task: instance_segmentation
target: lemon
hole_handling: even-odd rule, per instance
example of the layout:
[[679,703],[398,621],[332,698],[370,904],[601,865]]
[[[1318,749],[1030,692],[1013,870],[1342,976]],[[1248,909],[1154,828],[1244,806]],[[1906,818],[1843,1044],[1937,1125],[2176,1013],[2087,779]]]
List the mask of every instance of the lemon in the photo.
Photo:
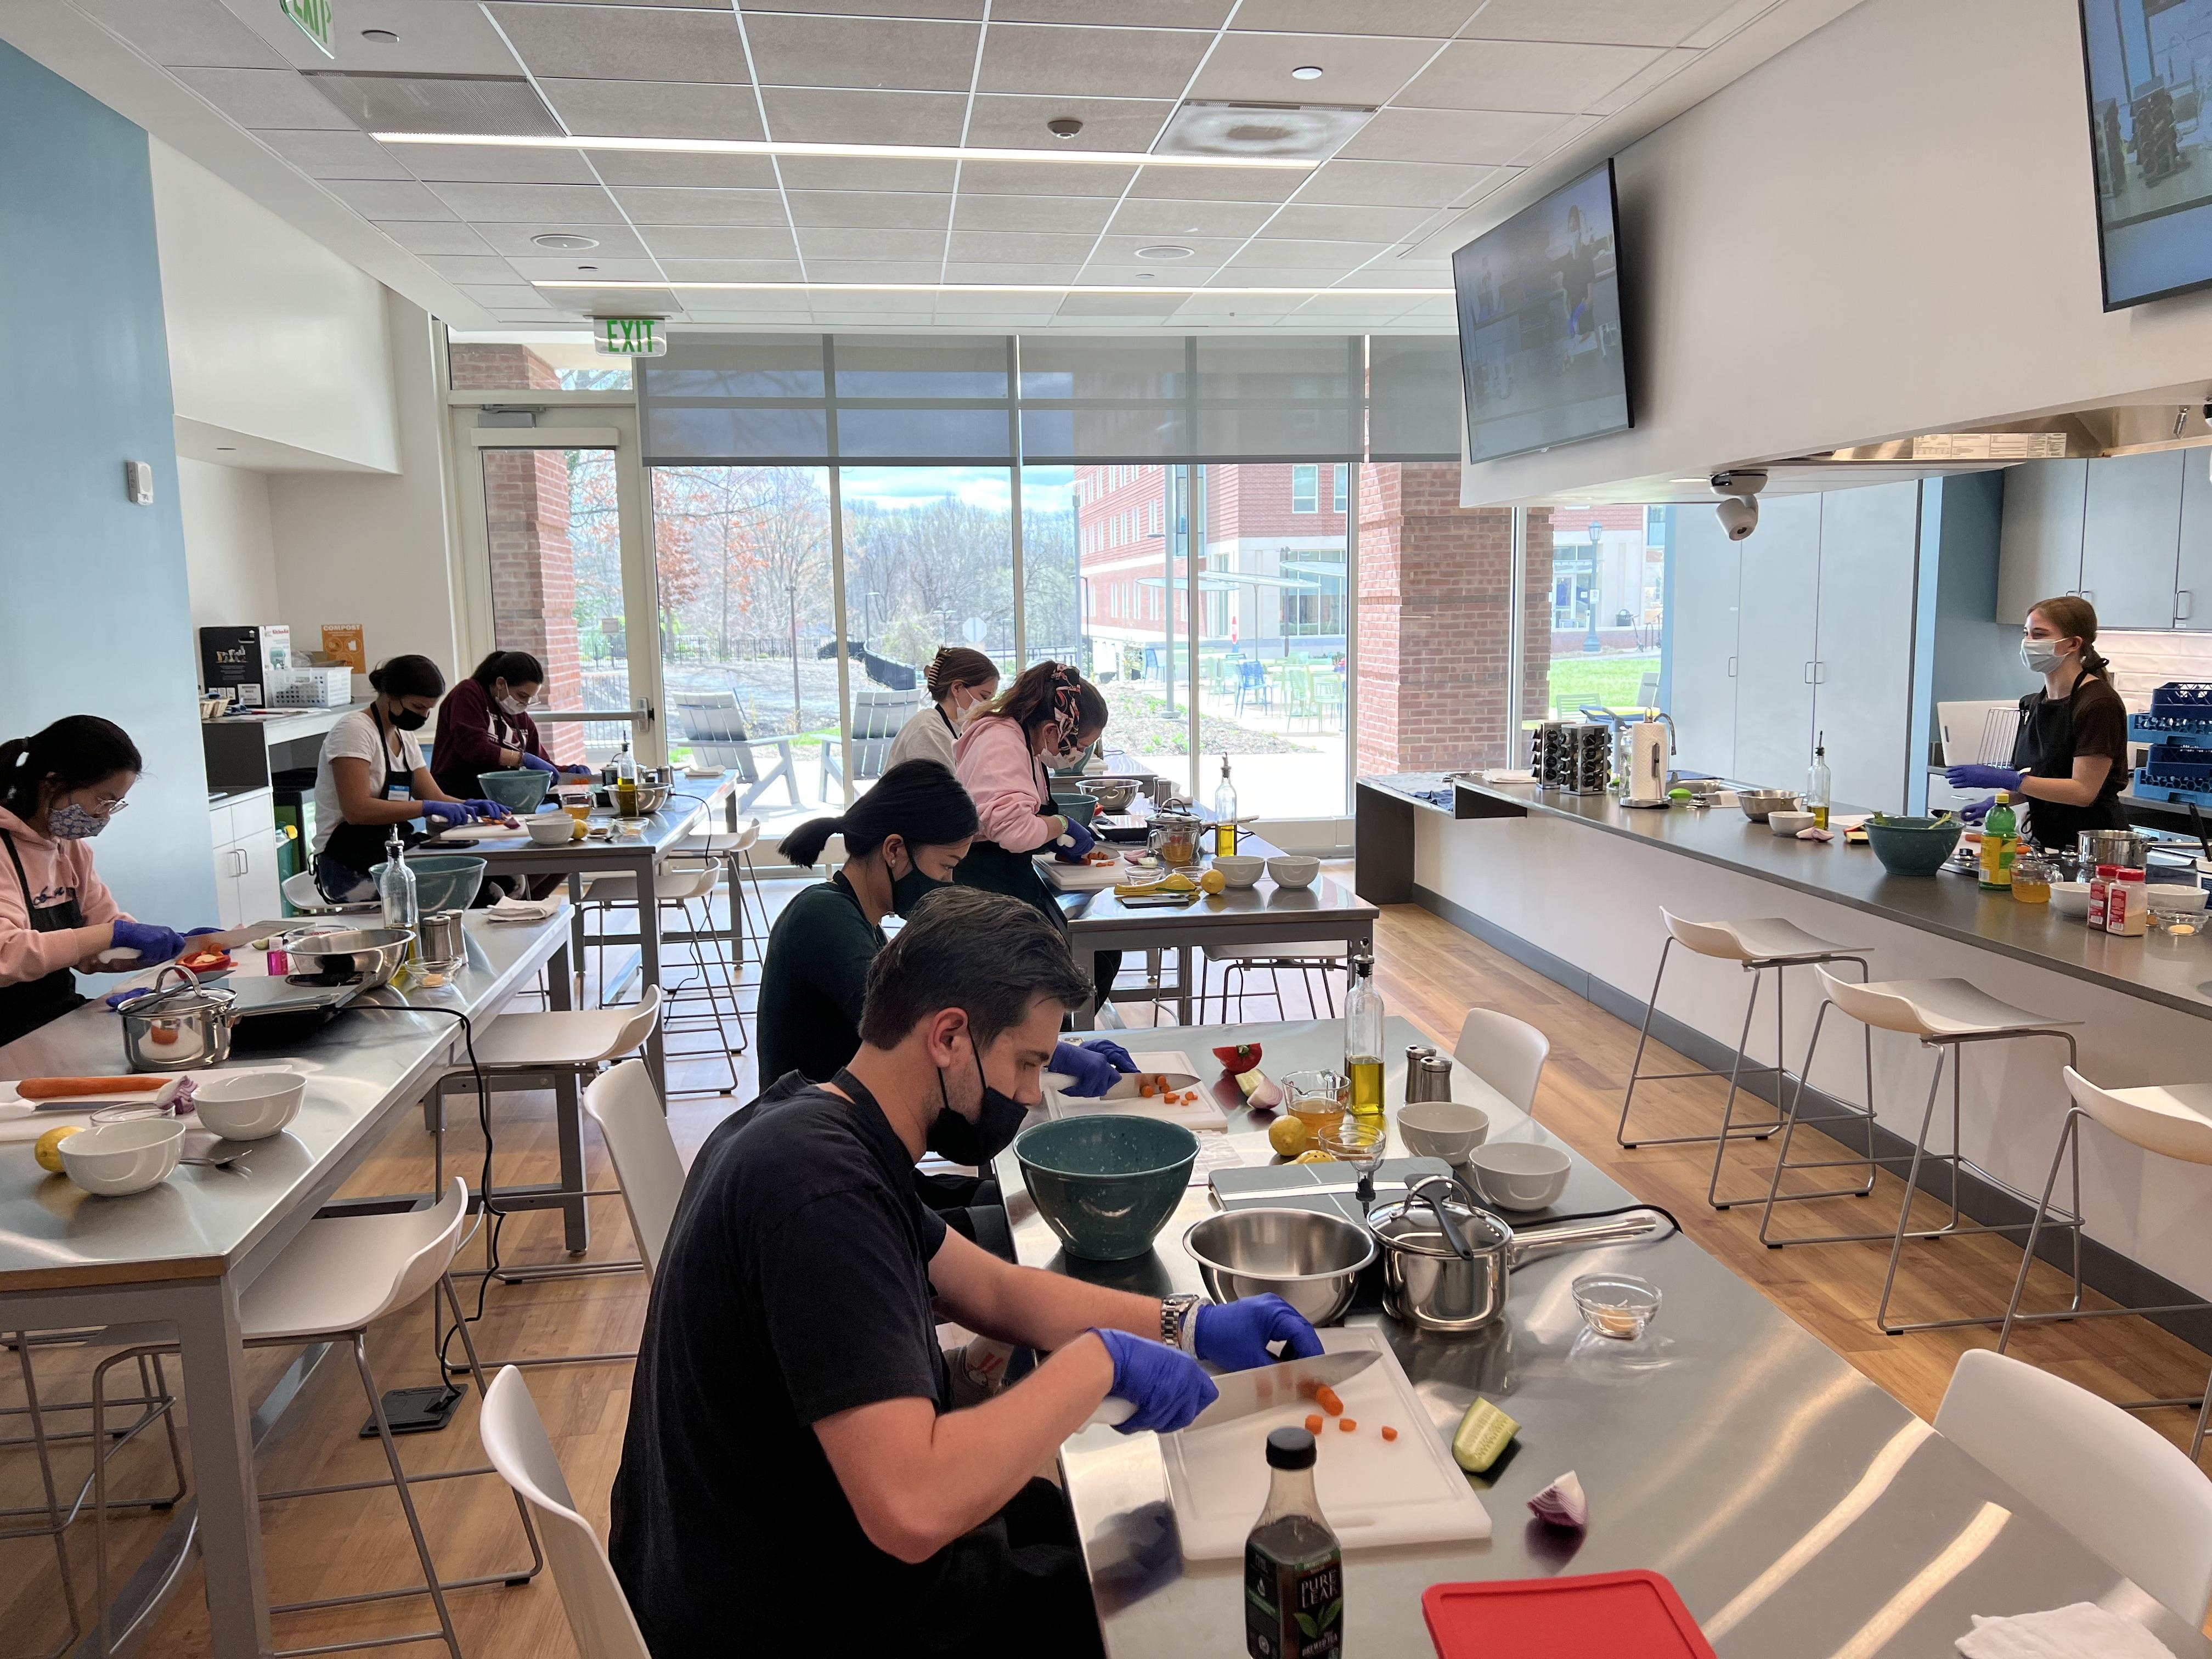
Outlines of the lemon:
[[1337,1161],[1329,1152],[1317,1149],[1303,1152],[1291,1161],[1299,1164],[1334,1163]]
[[79,1133],[82,1126],[64,1125],[49,1129],[39,1138],[34,1149],[34,1158],[41,1168],[51,1173],[63,1173],[64,1168],[59,1153],[60,1144],[66,1139]]
[[1285,1115],[1269,1127],[1268,1138],[1272,1147],[1278,1153],[1285,1157],[1294,1157],[1306,1150],[1310,1137],[1307,1125],[1297,1117]]
[[1199,884],[1202,890],[1208,894],[1220,894],[1226,886],[1225,878],[1218,870],[1209,868],[1199,878]]

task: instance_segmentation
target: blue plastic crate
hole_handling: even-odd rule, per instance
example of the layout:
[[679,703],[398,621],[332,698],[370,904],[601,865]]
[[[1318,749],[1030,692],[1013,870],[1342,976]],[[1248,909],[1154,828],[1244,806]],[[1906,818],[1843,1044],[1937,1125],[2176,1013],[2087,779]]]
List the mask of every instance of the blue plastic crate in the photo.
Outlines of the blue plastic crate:
[[2194,714],[2212,717],[2212,682],[2169,682],[2153,691],[2151,711],[2154,714]]
[[2199,715],[2138,714],[2130,716],[2127,731],[2130,741],[2145,744],[2169,744],[2201,748],[2212,747],[2212,714]]
[[2143,769],[2139,769],[2130,793],[2139,799],[2182,805],[2193,804],[2203,809],[2212,810],[2212,789],[2179,787],[2160,783],[2147,777]]

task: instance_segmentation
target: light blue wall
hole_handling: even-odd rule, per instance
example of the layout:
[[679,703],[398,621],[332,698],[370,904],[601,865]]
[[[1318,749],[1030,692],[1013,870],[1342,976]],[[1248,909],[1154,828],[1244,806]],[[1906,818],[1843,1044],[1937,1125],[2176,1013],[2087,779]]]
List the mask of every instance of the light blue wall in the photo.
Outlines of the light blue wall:
[[[2005,700],[2034,689],[2035,678],[2020,665],[2018,628],[1995,620],[2004,473],[1992,471],[1923,480],[1923,550],[1914,694],[1914,726],[1931,762],[1940,754],[1939,702]],[[1926,781],[1923,769],[1916,766],[1914,811],[1924,805]]]
[[[215,921],[215,898],[184,550],[179,512],[170,386],[145,133],[102,105],[0,41],[0,737],[21,736],[65,714],[97,713],[121,723],[145,754],[147,769],[125,811],[97,843],[98,866],[127,911],[180,928]],[[147,460],[154,469],[155,504],[133,507],[125,495],[125,460]]]

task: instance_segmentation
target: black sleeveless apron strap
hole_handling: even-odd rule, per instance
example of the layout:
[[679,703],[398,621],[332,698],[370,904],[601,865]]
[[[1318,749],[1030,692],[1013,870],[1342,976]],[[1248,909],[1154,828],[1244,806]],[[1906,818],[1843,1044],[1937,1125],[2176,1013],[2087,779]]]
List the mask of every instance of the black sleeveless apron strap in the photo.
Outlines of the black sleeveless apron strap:
[[[31,981],[0,986],[0,1043],[9,1042],[52,1021],[88,1000],[76,990],[72,969],[65,967]],[[71,930],[86,926],[81,902],[74,896],[61,904],[36,908],[12,833],[0,830],[0,842],[3,842],[23,897],[27,915],[33,932],[46,933]]]
[[[391,826],[362,825],[342,820],[334,829],[317,861],[325,858],[356,872],[365,881],[370,871],[383,860]],[[372,708],[371,717],[380,732],[386,764],[380,799],[390,799],[393,787],[411,785],[411,772],[402,764],[394,762],[391,754],[391,729],[385,725],[379,711]],[[410,846],[426,837],[404,825],[401,830],[403,844]],[[334,902],[343,902],[347,896],[328,892],[318,878],[317,886],[322,896]]]

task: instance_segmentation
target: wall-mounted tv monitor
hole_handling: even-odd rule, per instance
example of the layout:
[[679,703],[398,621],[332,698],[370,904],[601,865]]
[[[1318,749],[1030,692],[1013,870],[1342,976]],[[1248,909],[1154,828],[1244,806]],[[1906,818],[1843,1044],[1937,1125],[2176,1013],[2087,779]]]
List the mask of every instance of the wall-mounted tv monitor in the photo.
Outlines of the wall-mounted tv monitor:
[[1623,331],[1613,165],[1608,161],[1526,208],[1456,252],[1453,261],[1470,459],[1477,463],[1625,430],[1632,424]]
[[2079,0],[2098,211],[2105,309],[2116,309],[2212,283],[2212,0]]

